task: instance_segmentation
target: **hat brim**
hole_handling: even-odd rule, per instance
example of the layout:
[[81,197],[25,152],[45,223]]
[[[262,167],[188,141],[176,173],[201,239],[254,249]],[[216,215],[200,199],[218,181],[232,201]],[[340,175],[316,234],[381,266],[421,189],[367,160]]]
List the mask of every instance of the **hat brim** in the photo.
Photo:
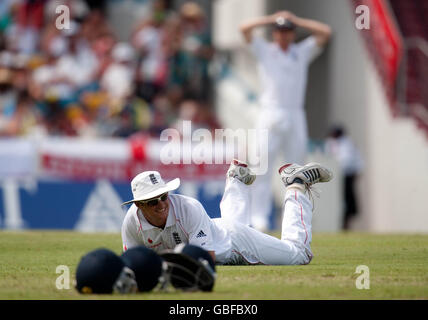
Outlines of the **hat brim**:
[[179,188],[180,184],[180,178],[176,178],[172,180],[165,184],[165,186],[158,189],[152,192],[148,193],[142,197],[140,197],[137,199],[130,200],[122,203],[121,205],[124,205],[129,204],[135,202],[146,200],[153,198],[167,192],[175,190]]
[[297,28],[294,26],[288,26],[276,25],[276,23],[274,26],[274,30],[281,31],[293,31]]

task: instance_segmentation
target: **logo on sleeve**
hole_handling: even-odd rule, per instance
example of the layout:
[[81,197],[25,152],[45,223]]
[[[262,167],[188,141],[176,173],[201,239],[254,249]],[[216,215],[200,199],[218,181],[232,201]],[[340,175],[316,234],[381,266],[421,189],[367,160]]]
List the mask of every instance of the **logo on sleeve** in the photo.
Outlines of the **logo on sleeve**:
[[207,237],[206,236],[206,234],[202,231],[204,230],[200,230],[196,237],[197,238]]

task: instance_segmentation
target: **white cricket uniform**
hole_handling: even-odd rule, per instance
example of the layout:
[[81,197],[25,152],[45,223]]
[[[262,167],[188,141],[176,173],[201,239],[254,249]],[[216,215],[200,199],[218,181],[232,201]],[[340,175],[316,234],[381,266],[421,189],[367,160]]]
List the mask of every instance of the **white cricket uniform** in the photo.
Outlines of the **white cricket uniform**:
[[135,205],[131,206],[123,222],[122,231],[123,248],[126,250],[138,245],[143,245],[159,252],[165,249],[171,249],[181,242],[198,245],[209,251],[215,251],[217,264],[255,264],[278,265],[307,264],[312,260],[312,254],[310,250],[311,232],[312,204],[303,192],[296,190],[288,190],[285,197],[284,216],[281,239],[270,236],[254,229],[249,226],[250,187],[235,179],[227,180],[225,191],[220,205],[222,217],[211,219],[207,214],[200,202],[195,199],[181,195],[171,194],[169,198],[171,203],[165,229],[158,228],[150,225]]
[[276,43],[269,42],[259,37],[254,37],[250,45],[251,50],[257,59],[260,82],[263,87],[260,99],[261,112],[256,124],[257,129],[268,129],[268,170],[266,174],[257,177],[253,189],[251,222],[253,226],[259,229],[267,229],[269,215],[272,209],[271,186],[273,167],[278,156],[282,154],[285,162],[303,164],[305,158],[308,138],[306,116],[304,107],[308,68],[311,62],[323,51],[317,44],[314,36],[310,36],[300,42],[291,44],[285,53]]
[[228,233],[213,223],[200,202],[193,198],[176,194],[169,194],[169,199],[170,203],[167,221],[164,229],[151,225],[146,219],[140,209],[134,204],[129,208],[124,220],[122,227],[122,233],[123,249],[126,250],[138,245],[143,245],[158,252],[167,249],[172,249],[178,244],[183,243],[197,245],[209,251],[215,251],[221,260],[228,249]]

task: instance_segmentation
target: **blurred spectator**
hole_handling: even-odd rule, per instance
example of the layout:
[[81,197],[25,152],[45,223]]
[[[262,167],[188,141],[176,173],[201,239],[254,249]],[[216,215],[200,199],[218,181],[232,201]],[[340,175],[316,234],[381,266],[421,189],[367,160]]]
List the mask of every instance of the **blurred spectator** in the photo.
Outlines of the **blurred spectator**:
[[12,73],[10,69],[6,65],[2,65],[0,69],[0,132],[5,133],[7,129],[9,121],[12,117],[16,107],[17,95],[12,86]]
[[191,121],[192,123],[192,132],[200,127],[198,126],[197,121],[198,111],[200,108],[200,106],[197,101],[188,99],[190,100],[184,100],[180,105],[179,109],[178,118],[175,123],[174,127],[179,131],[182,136],[183,134],[183,122],[186,121]]
[[3,0],[1,1],[0,2],[0,32],[4,32],[8,27],[9,25],[13,23],[12,19],[13,7],[15,6],[16,9],[16,0]]
[[113,61],[106,69],[101,78],[101,89],[105,90],[108,96],[114,103],[121,104],[129,97],[133,94],[133,85],[135,65],[134,64],[134,50],[129,43],[117,43],[112,50],[112,55]]
[[95,57],[91,50],[86,43],[79,35],[79,25],[73,22],[70,29],[63,32],[63,34],[50,39],[46,60],[46,64],[42,65],[34,70],[33,75],[33,86],[32,91],[36,99],[43,100],[43,99],[56,100],[64,109],[69,103],[74,103],[78,101],[78,91],[83,90],[95,80],[94,77],[97,67],[97,62]]
[[213,55],[213,50],[210,33],[206,21],[205,14],[202,8],[196,2],[185,2],[180,9],[180,16],[179,25],[176,31],[178,47],[172,59],[171,76],[171,80],[172,85],[181,87],[185,96],[189,95],[194,96],[200,99],[206,99],[210,97],[210,81],[208,69],[210,61]]
[[103,15],[107,14],[106,13],[106,0],[85,0],[86,4],[87,4],[91,11],[98,11]]
[[98,62],[98,68],[95,75],[95,79],[100,79],[107,68],[113,61],[113,58],[111,53],[116,42],[115,37],[109,33],[104,33],[106,34],[101,34],[91,42],[91,47],[94,54]]
[[172,126],[177,117],[175,107],[171,102],[167,95],[163,94],[158,94],[155,98],[152,105],[153,106],[152,115],[152,119],[149,132],[153,137],[159,137],[162,131]]
[[29,55],[35,53],[38,48],[40,33],[43,26],[44,18],[44,6],[47,0],[22,0],[20,1],[7,1],[9,4],[10,12],[12,19],[9,20],[5,32],[9,46],[11,50]]
[[[174,122],[173,127],[179,131],[183,136],[183,121],[191,121],[191,126],[192,132],[198,129],[207,129],[213,131],[219,127],[215,114],[212,111],[208,104],[203,101],[194,99],[186,99],[182,101],[179,107],[178,116],[176,121]],[[212,132],[212,137],[214,137],[214,132]]]
[[[178,13],[171,9],[171,0],[150,0],[152,12],[139,22],[128,42],[119,42],[108,22],[106,1],[68,0],[0,0],[0,135],[30,135],[30,127],[41,128],[49,135],[94,136],[115,136],[126,137],[139,133],[156,135],[176,122],[179,114],[183,117],[189,101],[198,101],[194,106],[196,115],[195,124],[212,126],[217,125],[206,94],[209,82],[207,69],[212,53],[208,30],[202,9],[193,2],[185,3]],[[57,6],[66,4],[70,10],[70,28],[59,30],[55,23],[58,17]]]
[[165,1],[154,1],[154,10],[151,17],[147,20],[140,22],[132,36],[132,42],[138,53],[139,63],[138,69],[136,77],[137,83],[137,91],[138,95],[147,101],[152,102],[155,96],[167,85],[168,67],[168,50],[167,46],[169,45],[165,23],[167,15]]
[[29,71],[27,67],[29,60],[26,55],[18,54],[13,56],[13,62],[11,67],[12,73],[12,85],[14,89],[18,92],[28,91],[29,75]]
[[26,91],[21,91],[17,97],[16,106],[13,113],[10,115],[10,119],[4,127],[0,126],[0,136],[14,136],[27,135],[33,133],[36,129],[40,129],[42,127],[40,125],[42,120],[41,115],[35,107],[33,101]]
[[361,173],[363,169],[363,161],[359,152],[346,132],[344,128],[340,126],[335,126],[330,132],[326,144],[326,151],[330,154],[335,157],[342,169],[344,177],[343,186],[344,186],[343,193],[344,208],[343,221],[343,229],[348,231],[351,219],[358,214],[358,203],[355,188],[355,184],[358,177]]
[[85,38],[88,42],[92,42],[101,36],[106,35],[112,35],[114,34],[107,22],[105,15],[103,15],[102,11],[98,10],[93,10],[86,16],[82,22],[82,30],[81,34],[83,38]]
[[118,137],[122,137],[126,138],[138,132],[143,131],[147,131],[151,125],[152,119],[151,112],[148,104],[143,100],[135,96],[122,110],[119,115],[119,119],[118,128],[114,131],[112,135]]
[[57,86],[60,88],[60,84],[56,80],[57,73],[56,71],[57,61],[60,56],[65,53],[66,49],[66,43],[62,38],[58,37],[50,40],[47,46],[44,61],[41,65],[35,67],[32,73],[30,81],[30,90],[33,97],[38,100],[44,100],[48,96],[50,92],[61,91],[54,88]]
[[77,22],[72,22],[70,28],[71,29],[64,29],[63,34],[67,47],[66,53],[59,58],[57,62],[57,81],[62,81],[75,90],[83,89],[93,81],[95,80],[95,75],[98,65],[96,58],[86,39],[80,34],[80,26]]

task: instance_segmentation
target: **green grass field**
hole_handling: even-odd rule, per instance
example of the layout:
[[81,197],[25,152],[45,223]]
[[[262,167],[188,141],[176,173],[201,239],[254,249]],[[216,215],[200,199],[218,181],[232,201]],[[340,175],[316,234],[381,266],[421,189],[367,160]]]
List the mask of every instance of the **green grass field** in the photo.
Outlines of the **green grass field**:
[[[54,232],[48,231],[26,232],[10,232],[2,231],[0,235],[0,299],[153,299],[211,299],[215,300],[230,299],[261,300],[294,299],[428,299],[428,235],[380,235],[353,233],[327,234],[313,234],[312,250],[315,256],[310,265],[300,266],[218,266],[217,270],[218,276],[213,293],[183,293],[172,289],[168,292],[156,292],[133,295],[79,295],[71,283],[71,289],[57,290],[55,281],[59,275],[55,272],[58,265],[67,265],[70,269],[70,278],[73,282],[76,267],[82,255],[93,249],[101,247],[109,248],[120,255],[121,249],[121,239],[119,234],[87,234],[72,232]],[[358,276],[355,272],[358,265],[368,265],[370,272],[370,290],[358,290],[355,283]]]

